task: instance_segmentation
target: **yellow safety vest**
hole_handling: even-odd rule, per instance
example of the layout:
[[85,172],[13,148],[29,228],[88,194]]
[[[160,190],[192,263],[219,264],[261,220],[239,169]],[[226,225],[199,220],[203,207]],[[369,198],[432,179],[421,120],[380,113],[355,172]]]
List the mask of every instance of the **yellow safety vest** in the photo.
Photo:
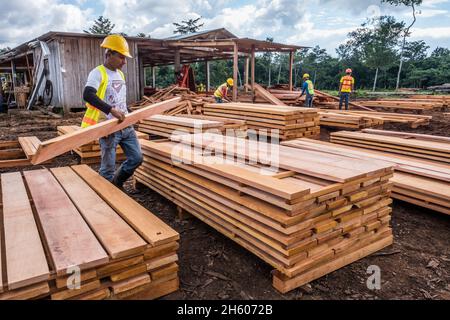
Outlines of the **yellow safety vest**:
[[[82,120],[81,127],[84,128],[97,124],[100,121],[105,120],[106,116],[102,111],[96,108],[88,103],[85,104],[87,109],[84,116]],[[108,80],[108,76],[105,65],[101,65],[96,68],[100,71],[101,75],[101,82],[97,91],[97,96],[102,100],[104,100],[109,79]],[[125,77],[122,71],[118,69],[118,70],[124,81],[125,81]]]
[[306,80],[305,82],[307,83],[308,87],[308,92],[310,95],[314,95],[314,86],[312,81],[310,80]]
[[220,85],[214,93],[214,96],[218,98],[222,98],[227,95],[228,87],[227,88],[227,83],[223,83],[225,84]]

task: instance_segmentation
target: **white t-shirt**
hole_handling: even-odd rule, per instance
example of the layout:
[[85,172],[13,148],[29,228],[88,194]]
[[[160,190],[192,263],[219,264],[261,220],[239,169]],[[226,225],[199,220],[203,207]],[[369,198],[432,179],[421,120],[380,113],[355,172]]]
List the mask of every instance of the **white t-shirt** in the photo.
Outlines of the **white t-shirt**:
[[[127,106],[126,101],[126,84],[118,70],[113,71],[105,67],[108,77],[108,82],[105,96],[104,101],[111,106],[124,113],[124,114],[128,114]],[[86,86],[92,87],[98,90],[102,79],[100,71],[96,68],[90,72],[87,81]],[[106,118],[110,119],[115,118],[109,113]]]

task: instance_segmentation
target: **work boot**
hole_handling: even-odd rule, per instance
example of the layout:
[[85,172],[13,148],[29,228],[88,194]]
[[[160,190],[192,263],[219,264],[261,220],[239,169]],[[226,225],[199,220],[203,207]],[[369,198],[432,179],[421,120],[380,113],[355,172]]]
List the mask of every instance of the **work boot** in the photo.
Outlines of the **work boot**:
[[112,183],[117,187],[122,190],[124,190],[123,186],[126,181],[130,176],[130,175],[126,173],[122,170],[119,168],[116,172],[113,178]]

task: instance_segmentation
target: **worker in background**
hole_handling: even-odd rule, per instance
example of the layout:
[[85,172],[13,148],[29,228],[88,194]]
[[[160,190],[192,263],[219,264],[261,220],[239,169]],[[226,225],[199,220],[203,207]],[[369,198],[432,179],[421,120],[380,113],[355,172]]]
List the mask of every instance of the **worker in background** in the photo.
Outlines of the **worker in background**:
[[[104,64],[97,67],[90,72],[83,94],[83,98],[87,103],[87,109],[81,125],[84,128],[94,125],[103,120],[117,118],[121,122],[125,119],[125,115],[129,112],[127,107],[126,98],[127,95],[125,77],[121,70],[126,63],[126,59],[131,57],[128,44],[125,38],[120,35],[114,34],[106,37],[100,46],[105,49],[105,59]],[[125,181],[132,176],[135,170],[142,162],[143,158],[140,146],[133,126],[130,126],[100,139],[101,155],[101,164],[99,173],[105,178],[115,184],[117,187],[122,188]],[[126,155],[126,159],[117,171],[115,171],[116,157],[116,149],[119,144]]]
[[206,88],[204,84],[202,83],[200,83],[198,87],[198,92],[206,92]]
[[215,92],[214,91],[214,96],[217,103],[230,102],[227,98],[228,90],[233,87],[234,83],[233,79],[232,78],[228,78],[226,82],[219,86]]
[[303,80],[304,80],[302,88],[302,92],[300,96],[301,98],[306,92],[305,103],[305,107],[310,107],[311,109],[313,105],[314,93],[314,85],[312,81],[310,79],[310,75],[306,73],[303,76]]
[[339,94],[340,96],[339,109],[342,110],[342,105],[345,100],[345,109],[348,110],[349,108],[349,103],[350,95],[354,90],[355,79],[352,76],[352,69],[348,68],[347,70],[346,68],[346,75],[341,78],[340,81]]

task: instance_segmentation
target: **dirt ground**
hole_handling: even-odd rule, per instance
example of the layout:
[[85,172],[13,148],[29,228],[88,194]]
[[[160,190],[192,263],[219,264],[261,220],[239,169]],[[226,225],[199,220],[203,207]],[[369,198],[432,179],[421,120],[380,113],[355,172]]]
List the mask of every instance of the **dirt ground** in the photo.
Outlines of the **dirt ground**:
[[[358,299],[450,299],[450,216],[398,201],[394,201],[392,226],[394,231],[394,244],[379,252],[338,270],[311,283],[284,295],[277,292],[271,285],[271,267],[263,261],[207,225],[192,217],[181,221],[177,218],[176,207],[169,201],[149,189],[134,190],[130,180],[126,185],[126,189],[130,196],[147,208],[180,233],[181,238],[179,254],[180,276],[181,285],[179,291],[162,299],[272,299],[285,300]],[[56,137],[56,125],[79,124],[80,115],[73,115],[62,119],[48,118],[40,118],[38,123],[35,116],[16,115],[11,117],[0,114],[0,140],[15,140],[19,136],[35,135],[42,140]],[[386,125],[385,129],[450,136],[450,126],[440,112],[432,112],[434,118],[430,126],[411,129],[405,126]],[[381,289],[372,291],[367,288],[366,283],[369,276],[366,269],[373,264],[381,269]],[[48,167],[66,166],[80,163],[77,155],[68,153],[55,159]],[[328,132],[323,130],[322,139],[327,139]],[[0,169],[0,172],[13,171],[18,169]],[[22,170],[36,169],[36,167],[27,167]]]

